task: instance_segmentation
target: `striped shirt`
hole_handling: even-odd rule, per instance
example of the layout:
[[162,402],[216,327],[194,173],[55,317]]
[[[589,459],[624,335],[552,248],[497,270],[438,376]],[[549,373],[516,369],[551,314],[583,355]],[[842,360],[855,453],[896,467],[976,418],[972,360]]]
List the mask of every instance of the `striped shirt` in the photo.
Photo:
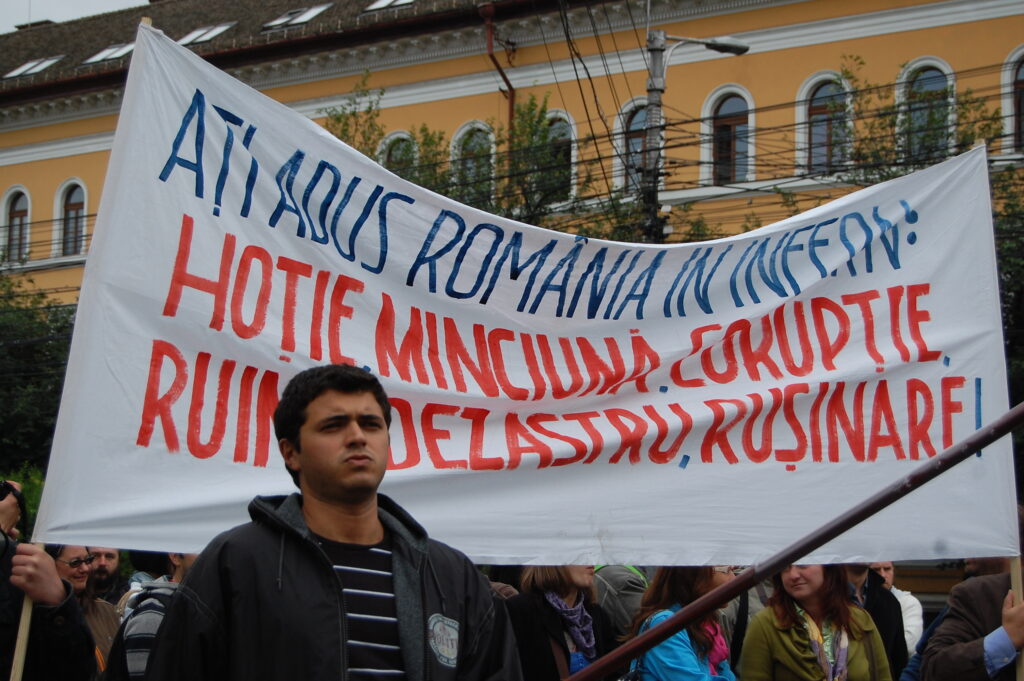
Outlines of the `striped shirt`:
[[346,655],[348,662],[348,678],[353,681],[372,680],[400,680],[405,678],[404,665],[401,652],[392,574],[391,536],[387,534],[380,544],[369,546],[341,543],[318,537],[319,543],[331,561],[342,585],[347,634]]

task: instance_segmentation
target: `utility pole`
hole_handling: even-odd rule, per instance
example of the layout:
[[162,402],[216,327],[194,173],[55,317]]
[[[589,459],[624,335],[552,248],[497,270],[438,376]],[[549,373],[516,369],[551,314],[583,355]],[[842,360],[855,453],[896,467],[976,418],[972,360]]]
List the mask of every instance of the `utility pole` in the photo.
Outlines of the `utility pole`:
[[[661,177],[661,152],[663,141],[663,130],[662,97],[665,91],[668,62],[674,50],[683,44],[699,44],[710,50],[738,56],[744,54],[749,50],[749,46],[731,37],[705,39],[668,36],[664,30],[649,30],[647,43],[649,76],[647,86],[646,124],[640,188],[640,198],[644,213],[644,231],[645,241],[659,243],[664,240],[664,219],[660,214],[659,186]],[[673,41],[671,47],[666,46],[669,40]]]
[[644,211],[644,229],[645,241],[659,243],[663,241],[663,219],[660,215],[659,193],[662,135],[662,96],[665,90],[666,64],[664,60],[666,48],[666,32],[661,30],[650,30],[647,42],[649,73],[647,87],[646,125],[641,187],[641,198]]

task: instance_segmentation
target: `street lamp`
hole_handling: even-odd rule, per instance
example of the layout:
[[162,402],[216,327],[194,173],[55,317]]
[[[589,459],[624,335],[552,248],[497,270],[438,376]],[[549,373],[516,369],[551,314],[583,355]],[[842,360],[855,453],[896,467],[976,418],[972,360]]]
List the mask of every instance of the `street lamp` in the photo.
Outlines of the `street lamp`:
[[[645,144],[643,169],[644,173],[643,195],[647,216],[646,232],[650,241],[661,241],[664,235],[657,232],[660,226],[658,194],[661,142],[660,138],[662,125],[662,96],[664,92],[667,69],[672,54],[678,47],[688,44],[699,44],[713,51],[739,56],[750,50],[748,45],[734,38],[726,36],[708,39],[668,36],[663,30],[652,30],[648,32],[649,74],[647,89],[646,124]],[[666,48],[667,41],[673,41],[672,45]]]

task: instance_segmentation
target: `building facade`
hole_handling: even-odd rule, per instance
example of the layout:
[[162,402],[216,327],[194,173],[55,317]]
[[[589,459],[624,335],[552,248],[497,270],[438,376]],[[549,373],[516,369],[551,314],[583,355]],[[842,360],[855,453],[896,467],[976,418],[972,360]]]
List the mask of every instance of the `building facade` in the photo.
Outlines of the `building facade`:
[[[1001,124],[989,147],[994,164],[1017,163],[1024,148],[1024,11],[1015,0],[868,0],[854,5],[838,0],[628,0],[538,2],[534,0],[363,0],[302,6],[295,0],[223,2],[164,0],[140,7],[61,23],[40,22],[0,36],[0,244],[8,272],[31,272],[36,285],[71,301],[79,284],[98,206],[136,26],[143,18],[216,65],[304,115],[322,121],[326,110],[343,104],[362,77],[369,88],[382,90],[379,121],[387,133],[376,154],[386,164],[416,151],[409,130],[424,125],[444,133],[452,160],[469,164],[493,143],[495,132],[508,129],[514,101],[546,100],[554,136],[563,144],[569,193],[578,190],[583,171],[590,176],[589,195],[615,194],[626,201],[645,201],[671,241],[755,228],[856,186],[841,172],[851,153],[844,125],[881,114],[883,101],[856,111],[849,92],[879,85],[904,124],[888,145],[912,160],[955,145],[956,94],[970,92]],[[650,29],[667,33],[661,114],[648,105]],[[732,57],[672,37],[703,38],[731,36],[750,47],[746,54]],[[936,118],[949,122],[949,131],[932,134]]]
[[[381,91],[377,121],[384,132],[372,154],[397,172],[417,154],[415,131],[422,125],[443,133],[448,160],[491,193],[491,147],[509,128],[519,102],[546,101],[557,163],[564,164],[557,201],[615,196],[638,207],[639,234],[675,241],[731,233],[764,225],[912,165],[925,165],[975,140],[958,134],[970,121],[985,127],[992,169],[1012,168],[1024,162],[1024,9],[1019,0],[528,0],[349,0],[305,5],[299,0],[163,0],[136,8],[60,23],[39,22],[0,36],[0,273],[31,277],[34,286],[67,303],[76,301],[100,200],[136,27],[143,18],[210,62],[311,119],[322,122],[362,84]],[[730,36],[750,48],[738,57],[677,38],[705,39]],[[664,73],[652,73],[651,31],[665,32]],[[662,94],[660,108],[651,106],[650,85]]]

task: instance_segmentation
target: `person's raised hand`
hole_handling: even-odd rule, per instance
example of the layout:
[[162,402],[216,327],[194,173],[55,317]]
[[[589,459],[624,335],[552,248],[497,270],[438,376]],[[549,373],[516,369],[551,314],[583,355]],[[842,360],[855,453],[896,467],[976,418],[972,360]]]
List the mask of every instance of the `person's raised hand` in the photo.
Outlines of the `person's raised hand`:
[[[12,537],[17,538],[18,532],[15,527],[20,518],[21,513],[19,504],[16,495],[12,493],[8,493],[0,502],[0,530]],[[20,492],[21,488],[20,483],[13,481],[6,481],[12,488]]]
[[1007,632],[1015,648],[1019,650],[1024,646],[1024,603],[1015,603],[1015,593],[1011,590],[1007,594],[1004,600],[1002,611],[1002,625]]
[[46,605],[59,605],[66,596],[65,587],[58,574],[54,560],[41,546],[23,543],[18,545],[12,560],[11,584],[20,589],[36,603]]

